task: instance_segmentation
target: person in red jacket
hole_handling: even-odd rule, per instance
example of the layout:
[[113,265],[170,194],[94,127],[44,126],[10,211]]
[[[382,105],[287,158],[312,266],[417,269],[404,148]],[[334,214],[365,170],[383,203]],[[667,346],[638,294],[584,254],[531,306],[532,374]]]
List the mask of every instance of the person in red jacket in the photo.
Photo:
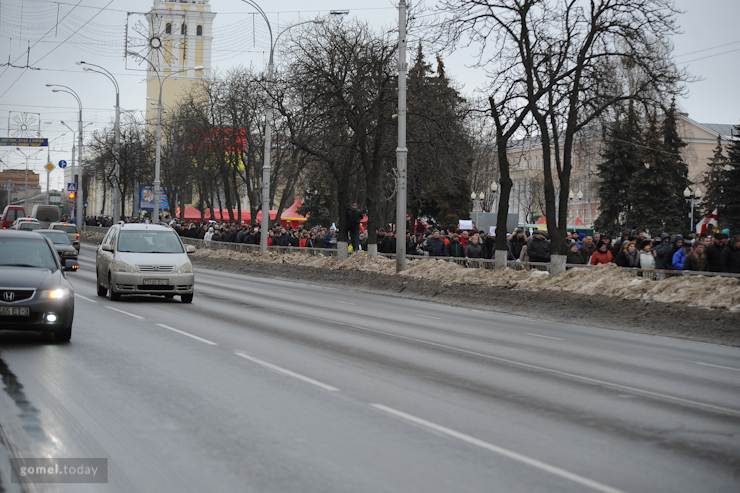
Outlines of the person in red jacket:
[[614,256],[608,248],[607,243],[603,241],[600,241],[597,246],[597,250],[592,254],[590,264],[594,265],[611,263],[615,263]]

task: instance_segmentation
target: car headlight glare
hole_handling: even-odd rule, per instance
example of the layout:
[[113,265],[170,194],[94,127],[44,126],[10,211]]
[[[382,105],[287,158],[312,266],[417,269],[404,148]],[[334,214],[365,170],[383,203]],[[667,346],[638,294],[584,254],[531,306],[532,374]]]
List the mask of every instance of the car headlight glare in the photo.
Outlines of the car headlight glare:
[[191,273],[193,272],[192,263],[189,262],[184,264],[178,269],[178,273]]
[[134,271],[133,267],[132,267],[124,262],[118,261],[114,263],[114,270],[117,272],[124,272],[133,273]]
[[63,298],[69,294],[67,289],[57,288],[58,289],[46,290],[41,291],[41,299],[59,299]]

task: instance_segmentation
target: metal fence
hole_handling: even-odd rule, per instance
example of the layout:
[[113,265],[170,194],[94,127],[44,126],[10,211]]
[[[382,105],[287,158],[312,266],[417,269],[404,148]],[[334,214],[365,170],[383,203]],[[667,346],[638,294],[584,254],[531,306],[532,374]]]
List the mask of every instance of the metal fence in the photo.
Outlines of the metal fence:
[[[740,278],[740,274],[715,272],[646,269],[621,267],[636,277],[642,277],[654,280],[660,280],[672,277],[691,276],[724,277]],[[181,237],[184,244],[194,246],[198,248],[206,248],[214,250],[224,250],[245,253],[255,253],[260,251],[259,245],[213,241]],[[495,259],[474,259],[450,257],[434,257],[411,255],[406,255],[407,260],[412,261],[431,258],[437,260],[451,262],[470,268],[495,269]],[[268,251],[280,254],[288,254],[297,253],[312,256],[336,257],[337,249],[319,248],[307,248],[276,246],[269,246]],[[517,271],[526,271],[537,270],[551,272],[552,264],[540,262],[507,261],[507,267]],[[103,234],[107,232],[108,227],[83,226],[83,231]],[[580,264],[566,264],[566,270],[577,268],[591,269],[595,266]],[[386,253],[379,253],[376,255],[391,259],[396,259],[396,254]],[[348,252],[349,256],[354,252]]]

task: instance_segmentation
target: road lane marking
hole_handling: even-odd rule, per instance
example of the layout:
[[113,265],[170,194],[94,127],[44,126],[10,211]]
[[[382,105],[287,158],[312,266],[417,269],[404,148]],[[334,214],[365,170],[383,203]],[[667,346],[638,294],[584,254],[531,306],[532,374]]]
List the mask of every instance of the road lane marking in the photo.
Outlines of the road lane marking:
[[733,370],[736,371],[740,371],[740,368],[737,368],[722,366],[710,364],[699,362],[695,362],[696,364],[706,366],[723,369]]
[[603,484],[538,460],[490,443],[423,419],[389,407],[381,404],[371,404],[372,407],[446,435],[495,453],[538,469],[604,493],[624,493],[623,491]]
[[413,316],[424,318],[436,320],[442,320],[441,318],[437,317],[422,315],[415,315]]
[[85,300],[93,303],[97,303],[97,301],[75,293],[75,297],[79,297]]
[[547,336],[531,333],[526,333],[526,335],[528,335],[538,337],[555,340],[564,341],[564,339]]
[[339,389],[328,385],[308,377],[299,374],[253,357],[241,351],[235,351],[234,354],[238,356],[258,364],[290,376],[319,387],[328,391],[339,391]]
[[644,395],[655,397],[671,401],[735,415],[740,415],[740,410],[728,408],[668,395],[584,376],[562,371],[521,362],[455,347],[407,336],[395,334],[380,330],[340,322],[333,320],[314,318],[317,320],[354,328],[359,330],[371,332],[399,339],[406,340],[440,348],[480,357],[538,371],[564,376],[578,380]]
[[125,314],[138,319],[144,320],[146,318],[127,312],[110,306],[106,306],[106,308]]
[[355,306],[355,303],[346,302],[337,300],[334,301],[337,303],[349,305]]
[[212,345],[217,345],[217,343],[208,340],[180,330],[159,323],[155,325],[172,331],[186,336],[207,344]]
[[283,290],[275,290],[278,292],[290,294],[292,294],[292,292],[291,291]]

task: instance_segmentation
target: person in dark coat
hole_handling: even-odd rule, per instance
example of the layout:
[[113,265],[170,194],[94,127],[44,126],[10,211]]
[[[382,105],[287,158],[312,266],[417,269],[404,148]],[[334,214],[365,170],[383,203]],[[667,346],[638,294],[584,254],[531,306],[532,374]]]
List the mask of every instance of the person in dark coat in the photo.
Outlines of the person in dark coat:
[[450,257],[460,258],[465,256],[465,249],[459,239],[459,234],[453,234],[450,243],[446,245],[445,252],[445,256]]
[[716,233],[714,236],[710,245],[706,247],[704,252],[707,260],[707,270],[711,272],[722,272],[721,257],[722,251],[725,245],[726,237],[723,233]]
[[704,245],[700,241],[696,241],[691,252],[687,256],[684,265],[684,270],[699,271],[706,271],[707,263],[706,255],[704,252]]
[[670,261],[667,265],[665,262],[666,257],[669,253],[671,256],[671,262],[672,260],[672,247],[670,241],[670,235],[664,232],[660,234],[661,242],[655,249],[656,257],[656,262],[655,269],[671,269]]
[[423,249],[428,252],[430,256],[436,256],[441,257],[445,255],[445,249],[446,245],[444,241],[440,236],[439,231],[435,231],[432,236],[433,237],[428,237]]
[[359,250],[359,239],[361,219],[365,216],[359,209],[356,203],[353,203],[347,214],[347,226],[351,244],[353,248],[353,252]]
[[509,243],[511,247],[511,251],[513,256],[518,259],[521,253],[522,247],[527,244],[527,239],[522,229],[517,229],[514,235],[509,239]]
[[485,257],[484,248],[480,241],[480,237],[477,235],[473,235],[470,239],[465,249],[465,257],[473,259],[481,259]]
[[583,256],[581,251],[578,247],[578,243],[572,243],[568,252],[566,262],[568,264],[585,264],[586,262]]
[[621,267],[640,267],[640,257],[635,240],[627,242],[622,250],[616,255],[615,260],[616,264]]
[[721,264],[722,272],[733,273],[740,273],[740,235],[734,235],[724,248],[721,254]]
[[549,244],[540,230],[535,230],[533,236],[530,240],[527,247],[527,253],[530,262],[549,262],[551,257]]

